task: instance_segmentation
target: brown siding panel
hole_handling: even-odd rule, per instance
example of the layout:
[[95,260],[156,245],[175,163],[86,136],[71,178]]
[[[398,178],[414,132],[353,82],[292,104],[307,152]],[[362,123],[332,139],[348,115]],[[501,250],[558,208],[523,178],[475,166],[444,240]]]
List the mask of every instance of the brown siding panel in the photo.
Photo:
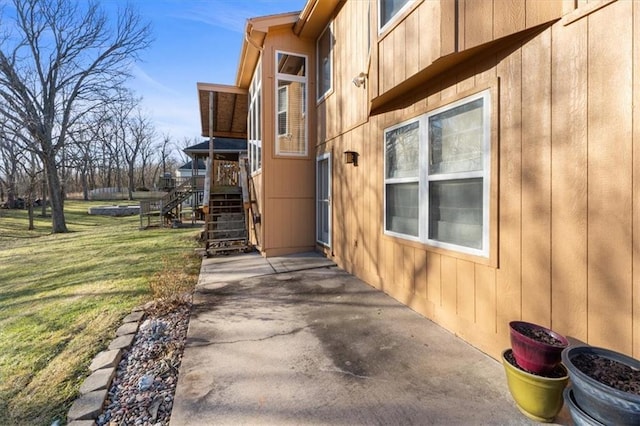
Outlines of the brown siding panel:
[[442,297],[441,260],[442,256],[432,252],[427,252],[427,300],[439,309],[441,303]]
[[[640,358],[640,195],[640,173],[633,173],[633,192],[634,196],[632,210],[633,208],[633,269],[634,273],[633,280],[633,303],[632,307],[633,315],[632,356],[636,358]],[[640,120],[640,107],[634,108],[633,123],[633,133],[632,137],[633,145],[633,170],[640,170]],[[634,49],[633,54],[634,73],[633,78],[633,104],[637,106],[640,105],[640,64],[640,43],[635,42],[633,46]],[[636,1],[633,5],[633,40],[640,40],[640,4]]]
[[508,347],[508,321],[521,319],[521,229],[521,176],[522,164],[521,153],[522,149],[521,132],[522,123],[521,110],[521,51],[516,51],[500,61],[497,68],[500,81],[500,202],[499,226],[500,266],[497,276],[497,325],[501,346]]
[[405,75],[408,77],[417,73],[420,67],[420,55],[415,53],[415,46],[420,46],[420,37],[421,31],[428,35],[430,31],[426,29],[423,31],[420,30],[420,15],[419,11],[416,11],[407,17],[405,27],[405,35],[404,54],[406,58],[406,62]]
[[465,15],[464,28],[464,44],[460,46],[460,50],[465,50],[493,40],[493,1],[460,0],[460,7]]
[[525,11],[526,3],[521,0],[493,0],[494,4],[495,21],[494,28],[494,37],[499,38],[519,31],[525,28]]
[[442,291],[440,308],[438,315],[439,322],[445,326],[455,330],[456,329],[457,303],[457,259],[447,256],[442,256],[441,261],[441,291]]
[[[633,172],[640,167],[640,151],[632,145],[640,140],[640,109],[633,110],[633,101],[640,105],[640,42],[640,13],[640,2],[615,2],[565,26],[561,21],[530,39],[477,60],[419,88],[426,97],[400,109],[367,118],[361,114],[359,92],[350,82],[359,66],[364,33],[350,25],[364,9],[360,2],[346,2],[336,18],[337,54],[341,62],[335,92],[326,101],[326,119],[321,105],[318,119],[326,123],[327,149],[333,153],[333,255],[337,263],[495,357],[509,344],[508,321],[523,319],[546,325],[568,336],[638,356],[640,349],[640,277],[640,246],[640,177]],[[384,195],[383,172],[385,128],[489,86],[495,96],[493,150],[497,153],[494,204],[498,216],[492,220],[499,250],[490,263],[455,253],[383,234]],[[380,55],[378,84],[383,92],[429,64],[446,48],[456,39],[444,40],[452,0],[422,2],[400,24],[373,43],[373,57]],[[468,47],[553,18],[565,2],[460,1],[461,46]],[[344,164],[343,151],[351,148],[361,153],[358,168]],[[434,33],[423,30],[435,18]],[[496,24],[477,21],[489,15]],[[616,22],[616,31],[611,31],[610,22]]]
[[[632,298],[631,265],[631,175],[631,129],[632,35],[631,31],[632,15],[632,2],[616,2],[589,16],[589,72],[588,81],[589,93],[588,120],[589,124],[588,149],[589,160],[588,171],[588,248],[588,309],[588,340],[594,344],[625,352],[631,352],[631,302]],[[611,31],[610,22],[616,22],[616,31]]]
[[551,313],[550,251],[551,191],[551,139],[551,106],[550,56],[551,32],[547,30],[524,45],[522,49],[522,219],[522,292],[523,306],[522,319],[550,327]]
[[552,327],[559,332],[583,341],[587,340],[587,150],[587,31],[586,19],[566,27],[554,26],[552,38],[552,88],[553,98],[552,121],[552,260]]
[[475,265],[475,274],[476,280],[475,284],[476,304],[476,313],[475,320],[480,330],[488,334],[496,334],[496,271],[494,268],[481,265]]
[[468,322],[473,324],[475,321],[475,301],[476,297],[475,284],[475,270],[474,263],[469,261],[459,260],[457,262],[456,305],[457,315]]

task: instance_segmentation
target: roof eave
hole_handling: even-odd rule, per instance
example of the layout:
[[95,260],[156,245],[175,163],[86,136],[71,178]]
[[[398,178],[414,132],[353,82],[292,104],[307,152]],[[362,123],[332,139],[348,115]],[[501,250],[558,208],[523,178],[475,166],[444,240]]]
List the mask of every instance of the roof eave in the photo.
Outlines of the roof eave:
[[315,39],[320,35],[334,14],[336,10],[346,0],[308,0],[293,28],[295,34],[301,37]]
[[264,45],[267,33],[272,30],[282,27],[290,26],[293,27],[300,15],[299,11],[274,15],[271,15],[247,19],[236,78],[236,86],[242,88],[248,88],[251,82],[252,77]]

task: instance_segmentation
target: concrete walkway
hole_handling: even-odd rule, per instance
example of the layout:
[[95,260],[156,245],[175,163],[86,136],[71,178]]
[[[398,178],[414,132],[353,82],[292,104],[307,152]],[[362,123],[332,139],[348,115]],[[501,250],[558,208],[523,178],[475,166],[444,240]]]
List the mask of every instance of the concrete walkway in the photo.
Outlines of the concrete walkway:
[[[403,305],[336,267],[328,260],[316,254],[264,259],[256,253],[203,260],[172,412],[171,425],[283,425],[320,424],[343,425],[527,425],[536,424],[523,416],[515,406],[507,390],[503,367],[497,362]],[[556,424],[571,424],[565,407]]]

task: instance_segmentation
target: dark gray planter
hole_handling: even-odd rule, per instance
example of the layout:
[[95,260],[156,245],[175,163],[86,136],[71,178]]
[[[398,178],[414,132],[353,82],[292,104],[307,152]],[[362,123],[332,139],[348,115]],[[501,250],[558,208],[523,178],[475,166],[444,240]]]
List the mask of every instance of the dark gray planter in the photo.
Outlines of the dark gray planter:
[[640,370],[640,361],[617,352],[607,349],[589,346],[573,346],[562,351],[562,360],[569,373],[572,386],[572,391],[575,403],[582,411],[592,418],[604,424],[627,425],[640,425],[640,395],[621,391],[604,384],[592,378],[578,369],[573,361],[577,355],[594,355],[605,358],[624,364],[636,370]]
[[564,402],[568,409],[573,422],[577,426],[604,426],[602,423],[592,418],[579,407],[574,398],[573,391],[571,387],[566,387],[563,393]]

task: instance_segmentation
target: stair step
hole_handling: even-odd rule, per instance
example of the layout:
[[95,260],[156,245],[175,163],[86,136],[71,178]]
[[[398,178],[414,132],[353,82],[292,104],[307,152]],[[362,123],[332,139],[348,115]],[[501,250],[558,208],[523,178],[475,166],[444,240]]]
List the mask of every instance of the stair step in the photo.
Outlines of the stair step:
[[215,254],[219,252],[246,251],[248,251],[252,248],[248,245],[245,244],[241,245],[225,247],[209,248],[207,251],[208,254]]
[[224,223],[226,225],[233,226],[232,228],[230,227],[213,227],[207,229],[210,231],[230,231],[243,230],[247,229],[243,226],[245,225],[244,221],[242,222],[238,222],[234,224]]
[[219,215],[209,215],[208,217],[209,221],[214,222],[237,221],[244,221],[245,217],[243,213],[225,213],[227,214]]
[[212,243],[221,242],[242,241],[246,241],[246,238],[236,237],[234,238],[222,238],[210,239],[209,242]]
[[241,202],[231,203],[209,203],[210,208],[223,207],[242,207],[242,202],[240,201]]
[[208,216],[209,223],[210,222],[236,222],[243,221],[244,223],[245,219],[244,214],[236,213],[232,213],[222,216],[214,216],[212,215]]
[[207,232],[212,233],[223,233],[242,232],[246,232],[246,228],[242,227],[238,227],[240,228],[232,228],[224,229],[226,228],[211,229],[207,229]]

